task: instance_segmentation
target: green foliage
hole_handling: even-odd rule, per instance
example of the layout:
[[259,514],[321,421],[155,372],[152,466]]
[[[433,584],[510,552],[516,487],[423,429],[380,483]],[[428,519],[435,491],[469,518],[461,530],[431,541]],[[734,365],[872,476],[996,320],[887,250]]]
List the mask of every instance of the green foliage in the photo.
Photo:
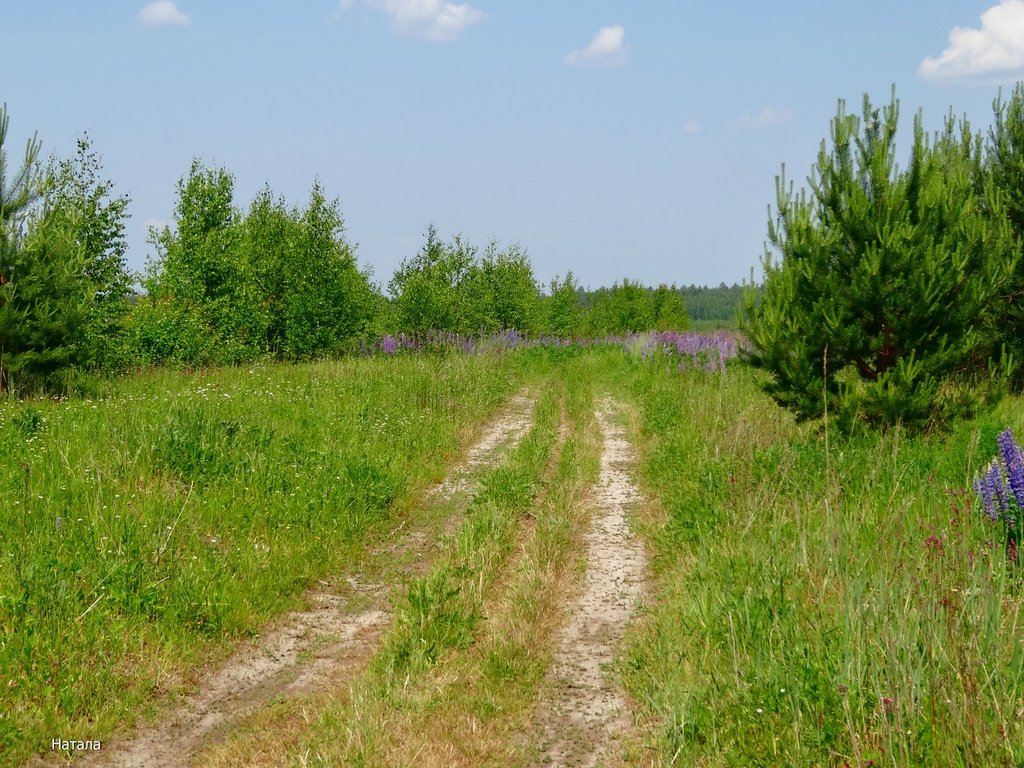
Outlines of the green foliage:
[[87,319],[91,296],[86,282],[81,279],[86,264],[74,242],[75,230],[65,222],[51,221],[44,218],[31,222],[27,233],[21,236],[0,267],[0,273],[8,276],[0,290],[0,365],[5,383],[24,391],[44,384],[47,378],[63,368],[82,361],[81,334]]
[[571,270],[562,278],[556,277],[551,281],[545,303],[546,315],[545,330],[553,336],[560,338],[574,338],[582,332],[582,318],[583,314],[579,296],[580,287],[576,282]]
[[[524,333],[536,332],[540,325],[540,292],[528,255],[515,244],[504,251],[499,251],[496,243],[491,243],[476,268],[484,290],[478,295],[485,303],[478,315],[482,321],[479,327],[485,333],[514,329]],[[470,328],[476,327],[467,323]]]
[[664,331],[672,330],[677,331],[687,330],[690,326],[690,318],[684,300],[675,285],[670,287],[663,283],[652,293],[652,311],[654,319],[653,330]]
[[749,340],[745,359],[772,374],[765,387],[777,401],[805,419],[822,415],[826,396],[848,422],[923,425],[961,413],[971,404],[963,395],[966,386],[985,377],[991,359],[999,353],[986,330],[993,326],[995,301],[1017,262],[998,194],[981,174],[981,143],[970,135],[969,125],[948,119],[944,130],[928,141],[917,117],[910,162],[906,170],[897,169],[894,155],[899,105],[894,96],[888,107],[876,111],[865,96],[862,120],[846,113],[842,101],[832,127],[831,149],[823,142],[810,182],[811,192],[795,194],[782,175],[777,181],[778,220],[769,224],[769,239],[781,254],[781,263],[765,255],[765,285],[760,298],[750,291],[741,324]]
[[145,366],[167,363],[183,366],[207,365],[226,362],[228,357],[224,348],[224,342],[212,330],[205,315],[197,305],[187,301],[176,300],[169,296],[146,296],[138,298],[125,322],[125,338],[129,359],[136,365]]
[[0,109],[0,223],[1,231],[0,245],[4,248],[3,255],[15,247],[17,237],[30,207],[39,198],[39,183],[37,161],[41,145],[35,136],[27,142],[23,161],[20,168],[9,167],[4,146],[9,125],[9,117],[4,104]]
[[[72,172],[57,176],[57,184],[44,187],[44,178],[37,165],[40,143],[34,138],[28,142],[21,168],[9,169],[4,147],[9,123],[5,108],[0,108],[0,392],[14,386],[23,390],[38,386],[54,373],[84,359],[87,351],[81,339],[91,318],[90,310],[96,296],[97,271],[84,235],[96,221],[83,206],[76,205],[78,189],[72,184]],[[41,211],[37,205],[44,190],[54,193],[45,200]],[[120,220],[116,214],[110,221],[112,231],[119,228]],[[98,232],[94,241],[104,239]]]
[[82,264],[82,277],[90,302],[79,341],[81,361],[90,366],[101,368],[121,366],[121,330],[133,281],[125,263],[126,244],[125,229],[129,199],[126,195],[114,196],[113,182],[101,178],[101,164],[87,135],[78,140],[75,156],[67,159],[51,159],[46,175],[43,196],[43,216],[46,224],[69,232]]
[[[139,328],[142,338],[163,338],[168,330],[180,327],[177,322],[167,322],[163,309],[174,317],[193,316],[199,320],[200,333],[207,338],[215,355],[213,360],[199,358],[178,360],[185,363],[236,362],[259,354],[259,333],[253,333],[253,325],[259,326],[261,314],[252,312],[253,302],[245,264],[239,257],[238,239],[241,231],[233,205],[234,178],[225,169],[208,169],[195,159],[187,176],[179,181],[174,226],[151,232],[151,243],[156,249],[156,259],[151,262],[144,285],[152,312],[143,311],[139,321],[150,319],[157,322],[158,329]],[[196,348],[192,338],[170,344],[181,353]],[[165,342],[145,349],[146,354],[168,348]],[[164,358],[147,358],[143,355],[144,362],[161,362]]]
[[[422,250],[414,257],[403,261],[389,283],[389,291],[394,299],[399,332],[424,338],[430,331],[460,332],[465,322],[464,301],[466,293],[464,283],[475,260],[476,250],[457,236],[449,246],[440,239],[434,226],[430,224]],[[474,292],[482,293],[483,286],[476,283]]]
[[[1005,206],[1005,214],[1013,233],[1018,258],[1012,278],[1001,290],[997,310],[998,321],[989,330],[995,343],[1004,345],[1017,361],[1024,360],[1024,260],[1019,257],[1024,244],[1024,83],[1020,83],[1014,89],[1009,101],[1004,102],[998,97],[993,106],[995,115],[994,124],[990,131],[985,169]],[[1024,370],[1019,370],[1015,378],[1018,389],[1024,382]],[[1003,213],[1000,209],[987,212],[996,219]]]
[[314,182],[306,210],[295,215],[300,224],[297,247],[285,252],[287,260],[278,268],[286,301],[282,313],[284,320],[284,337],[279,344],[272,344],[271,348],[286,358],[297,359],[342,351],[363,333],[374,307],[372,292],[368,277],[359,271],[350,247],[343,238],[343,222],[337,200],[327,201],[318,182]]
[[654,302],[651,290],[634,281],[625,278],[621,284],[617,282],[610,288],[601,288],[591,294],[587,315],[587,326],[592,336],[638,332],[654,329],[656,321]]
[[737,283],[729,285],[723,282],[716,286],[699,286],[692,284],[678,289],[690,318],[694,323],[711,324],[717,327],[731,327],[735,322],[744,300],[744,286]]
[[989,134],[987,168],[996,187],[1003,193],[1007,214],[1018,238],[1024,234],[1024,83],[1017,83],[1007,103],[999,96],[993,104],[995,120]]
[[450,244],[443,243],[432,224],[428,229],[424,246],[415,257],[403,261],[389,284],[389,291],[394,298],[395,331],[422,338],[436,332],[466,335],[484,334],[514,329],[527,334],[540,328],[540,291],[527,255],[515,244],[502,252],[496,243],[490,243],[482,258],[477,258],[477,250],[457,235]]
[[267,188],[255,197],[246,216],[233,208],[233,178],[224,170],[209,170],[196,160],[180,184],[174,227],[153,234],[158,257],[150,266],[146,299],[139,304],[131,323],[140,359],[147,363],[166,361],[190,364],[247,361],[269,353],[292,361],[345,351],[365,332],[379,304],[368,276],[359,270],[351,249],[343,237],[343,221],[337,200],[327,200],[318,181],[314,183],[305,209],[290,209]]

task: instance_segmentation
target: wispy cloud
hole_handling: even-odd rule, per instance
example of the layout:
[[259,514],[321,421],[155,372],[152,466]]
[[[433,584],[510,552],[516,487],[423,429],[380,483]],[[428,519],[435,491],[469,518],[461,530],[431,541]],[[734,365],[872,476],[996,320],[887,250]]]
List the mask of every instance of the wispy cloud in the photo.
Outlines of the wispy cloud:
[[945,81],[959,80],[985,75],[1019,73],[1024,69],[1024,0],[1003,0],[998,4],[981,13],[981,29],[954,27],[949,34],[949,44],[943,52],[936,57],[926,57],[919,66],[918,75],[926,80]]
[[191,17],[181,11],[173,0],[157,0],[143,7],[138,14],[139,21],[144,24],[154,26],[185,26],[191,23]]
[[755,112],[747,112],[735,121],[736,126],[747,129],[759,129],[784,124],[792,118],[792,108],[777,106],[767,106]]
[[590,44],[584,48],[571,52],[564,59],[567,64],[577,66],[597,65],[604,66],[617,66],[625,63],[629,49],[624,43],[624,27],[620,25],[601,27]]
[[682,129],[685,134],[691,135],[699,133],[701,129],[700,123],[694,119],[688,119],[682,124]]
[[448,42],[455,39],[464,31],[484,18],[483,12],[466,2],[462,3],[444,2],[444,0],[339,0],[340,11],[345,11],[358,4],[382,12],[388,16],[394,28],[398,33],[434,42]]

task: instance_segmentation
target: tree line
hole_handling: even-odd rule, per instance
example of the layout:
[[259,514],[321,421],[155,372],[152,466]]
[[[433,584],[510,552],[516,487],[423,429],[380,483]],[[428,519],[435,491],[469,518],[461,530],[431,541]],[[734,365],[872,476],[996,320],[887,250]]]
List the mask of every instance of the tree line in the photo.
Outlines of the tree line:
[[583,290],[571,272],[542,286],[524,249],[492,243],[480,249],[459,236],[445,242],[431,225],[419,251],[404,261],[383,290],[358,263],[346,236],[340,204],[315,180],[304,205],[292,206],[265,186],[245,208],[237,205],[232,174],[196,160],[178,183],[172,223],[149,234],[154,253],[141,276],[127,270],[125,228],[130,200],[103,176],[101,162],[85,135],[71,158],[40,162],[40,142],[33,137],[19,163],[8,163],[5,148],[9,116],[0,108],[0,391],[57,386],[72,372],[84,369],[115,371],[160,364],[186,365],[233,364],[264,357],[291,361],[343,354],[388,334],[422,338],[440,334],[479,335],[505,330],[567,338],[591,337],[658,329],[684,330],[690,322],[681,291],[674,286],[649,287],[627,279],[594,291]]

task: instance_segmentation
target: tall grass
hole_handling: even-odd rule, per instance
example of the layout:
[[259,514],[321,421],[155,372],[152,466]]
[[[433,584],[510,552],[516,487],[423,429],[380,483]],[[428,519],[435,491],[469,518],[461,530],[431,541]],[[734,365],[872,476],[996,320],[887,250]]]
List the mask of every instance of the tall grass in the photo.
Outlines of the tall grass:
[[398,514],[415,491],[443,474],[445,463],[469,431],[518,385],[523,368],[511,358],[484,355],[352,360],[291,367],[270,365],[187,374],[157,373],[113,382],[102,398],[0,403],[0,576],[0,762],[11,765],[49,748],[51,738],[104,739],[164,698],[187,690],[195,665],[227,651],[233,639],[255,632],[268,618],[294,606],[306,586],[349,561],[367,538]]
[[659,763],[690,766],[761,765],[880,765],[975,766],[1020,765],[1024,759],[1024,650],[1021,643],[1021,574],[1007,563],[1001,531],[983,515],[967,490],[979,467],[995,453],[995,438],[1011,409],[957,427],[951,434],[909,438],[900,431],[827,443],[815,429],[797,427],[758,390],[749,370],[730,367],[723,376],[695,372],[669,375],[656,365],[634,368],[634,390],[643,408],[646,489],[663,509],[667,521],[655,536],[658,595],[647,621],[633,636],[624,667],[629,688],[644,709]]

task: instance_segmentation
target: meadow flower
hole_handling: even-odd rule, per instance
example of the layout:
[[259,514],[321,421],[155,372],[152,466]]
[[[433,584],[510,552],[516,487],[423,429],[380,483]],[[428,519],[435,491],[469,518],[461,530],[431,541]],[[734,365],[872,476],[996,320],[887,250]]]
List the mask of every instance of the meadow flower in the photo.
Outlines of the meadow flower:
[[992,460],[986,472],[977,478],[974,483],[974,491],[981,500],[985,514],[993,521],[1006,516],[1009,510],[1008,493],[1000,460],[997,458]]
[[1006,540],[1007,558],[1015,565],[1019,562],[1019,542],[1021,534],[1019,521],[1024,505],[1024,455],[1014,439],[1011,430],[1007,429],[997,437],[999,454],[988,466],[984,473],[974,481],[973,487],[982,504],[984,513],[993,521],[1002,519]]
[[1011,430],[1007,429],[998,436],[997,441],[1002,458],[1005,466],[1010,489],[1019,508],[1024,508],[1024,455],[1015,441]]

